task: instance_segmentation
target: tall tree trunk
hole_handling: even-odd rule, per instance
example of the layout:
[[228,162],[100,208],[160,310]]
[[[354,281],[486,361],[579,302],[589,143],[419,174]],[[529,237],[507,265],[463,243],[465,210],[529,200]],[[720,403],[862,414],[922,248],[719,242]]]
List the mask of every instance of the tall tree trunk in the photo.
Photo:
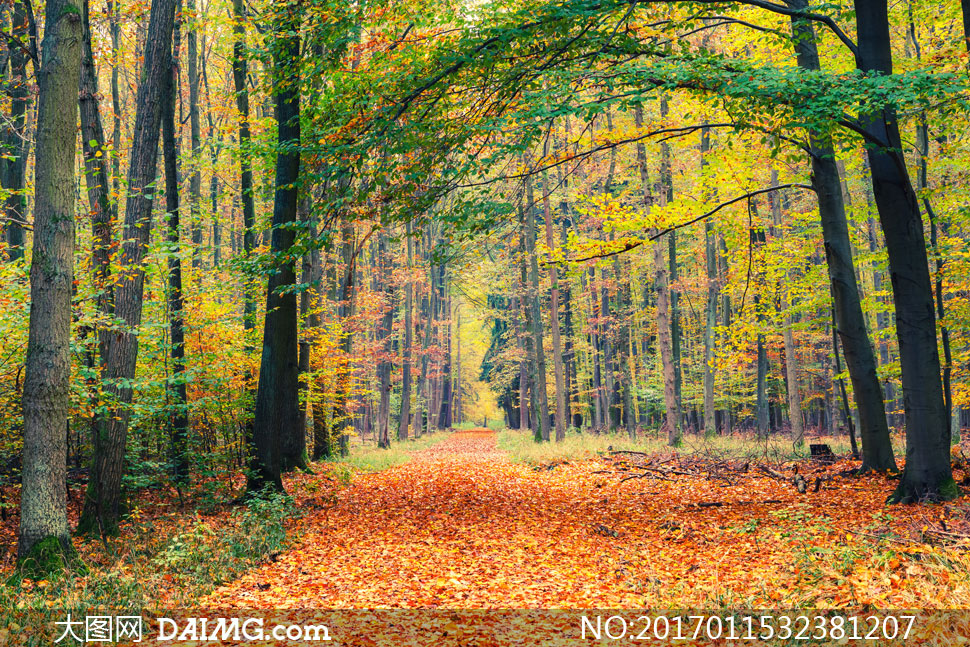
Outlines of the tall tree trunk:
[[294,260],[290,252],[296,238],[292,224],[297,222],[298,192],[297,185],[300,167],[300,80],[299,73],[300,35],[300,13],[296,4],[289,4],[279,8],[273,35],[273,79],[279,151],[277,155],[271,248],[277,268],[268,280],[262,352],[253,423],[252,456],[247,482],[247,492],[257,492],[268,486],[282,491],[280,471],[306,467],[305,431],[299,428],[298,375],[298,321],[296,296],[292,289],[296,282]]
[[[119,75],[120,75],[121,31],[119,12],[120,8],[117,0],[106,0],[106,12],[108,16],[111,42],[111,83],[112,117],[112,142],[115,151],[121,151],[121,99]],[[112,156],[112,185],[115,195],[120,195],[121,173],[121,161],[119,153]]]
[[[248,64],[245,53],[245,29],[246,19],[243,0],[233,0],[233,48],[232,71],[237,109],[239,113],[238,138],[239,142],[240,176],[240,197],[242,202],[243,222],[243,244],[245,256],[249,258],[255,247],[255,209],[251,155],[250,109],[248,82]],[[248,279],[244,291],[244,327],[247,331],[255,328],[256,305],[254,294]]]
[[535,205],[532,193],[531,182],[527,180],[528,198],[521,217],[523,237],[527,266],[526,301],[525,315],[527,331],[532,341],[532,382],[535,402],[533,409],[537,424],[534,430],[536,440],[545,442],[550,440],[548,398],[546,384],[546,363],[544,351],[544,339],[540,300],[539,272],[536,245],[536,236]]
[[[85,176],[92,226],[92,264],[95,286],[97,290],[96,309],[99,317],[106,321],[113,311],[113,287],[110,282],[110,262],[114,247],[113,234],[116,218],[115,204],[110,197],[110,187],[106,164],[107,156],[104,146],[105,141],[98,98],[97,76],[91,41],[89,6],[88,0],[82,2],[82,57],[79,98],[82,146],[85,171]],[[107,333],[103,325],[98,325],[96,331],[99,347],[99,356],[102,368],[106,353]]]
[[[672,356],[674,367],[674,385],[679,419],[683,419],[682,404],[682,372],[681,341],[679,307],[679,295],[674,285],[678,279],[677,244],[677,230],[672,230],[667,234],[668,244],[668,259],[669,267],[668,282],[670,313],[670,323],[672,343]],[[660,145],[661,153],[661,159],[659,172],[661,205],[668,205],[674,199],[673,180],[671,164],[671,149],[667,140],[662,140]],[[660,114],[662,119],[666,120],[668,113],[668,104],[666,94],[661,94],[660,103]]]
[[[579,430],[583,427],[583,415],[578,409],[579,404],[578,381],[573,335],[572,297],[570,284],[567,279],[559,287],[562,303],[564,316],[563,321],[563,331],[565,338],[563,346],[564,354],[564,376],[567,395],[566,402],[566,423]],[[561,221],[560,241],[564,247],[568,241],[568,233],[571,227],[571,214],[568,197],[568,177],[563,176],[561,167],[557,167],[557,183],[561,191],[560,205]]]
[[413,356],[413,311],[414,289],[413,281],[414,245],[412,237],[412,224],[409,220],[405,225],[406,247],[407,251],[406,262],[407,273],[405,285],[404,322],[404,335],[402,369],[401,404],[397,439],[402,441],[408,438],[411,410],[411,376]]
[[202,155],[199,98],[200,79],[199,70],[198,33],[199,16],[196,10],[196,0],[187,0],[189,19],[187,38],[187,68],[189,92],[189,112],[191,147],[191,170],[189,178],[189,199],[190,225],[192,244],[192,264],[194,269],[200,269],[202,265],[202,257],[200,249],[203,241],[202,226],[200,219],[201,201],[201,184],[202,180],[200,166]]
[[129,162],[128,185],[119,279],[116,283],[114,313],[120,324],[108,340],[104,376],[109,405],[99,417],[94,442],[93,467],[84,506],[78,528],[80,532],[99,531],[103,534],[114,534],[122,511],[121,484],[124,467],[127,432],[138,351],[138,328],[141,324],[145,273],[143,262],[152,227],[152,209],[155,190],[160,124],[170,68],[176,0],[156,0],[152,3],[143,57],[143,71],[137,95],[135,124]]
[[455,315],[457,321],[454,333],[454,337],[456,348],[456,354],[453,387],[453,396],[454,404],[452,410],[452,425],[460,424],[463,420],[462,403],[462,386],[461,331],[461,310],[459,305],[456,309]]
[[166,208],[168,220],[167,242],[168,246],[168,312],[170,333],[172,373],[167,389],[170,409],[169,420],[169,430],[171,441],[173,480],[178,485],[187,484],[189,477],[188,435],[189,429],[185,363],[184,302],[182,288],[182,274],[180,252],[180,213],[178,159],[179,143],[176,138],[175,123],[175,109],[178,79],[179,22],[176,26],[166,95],[163,99],[162,128],[162,144],[164,164]]
[[353,224],[346,219],[342,226],[341,257],[344,273],[340,286],[338,317],[343,327],[340,346],[341,354],[341,365],[338,370],[335,404],[333,414],[335,431],[341,455],[346,455],[349,451],[349,431],[352,421],[347,404],[351,381],[351,369],[350,358],[353,348],[354,337],[350,322],[354,315],[356,303],[354,298],[356,266],[356,247]]
[[[703,396],[704,412],[704,435],[709,438],[716,436],[716,414],[714,389],[715,385],[714,362],[714,341],[718,295],[718,287],[717,254],[715,233],[710,219],[705,219],[704,227],[707,288],[707,295],[705,307]],[[707,155],[710,150],[710,129],[706,127],[701,130],[701,142],[700,151],[702,176],[708,164]]]
[[[82,39],[81,15],[65,0],[47,0],[46,25],[39,76],[33,252],[30,271],[31,301],[25,373],[22,399],[24,431],[18,558],[28,568],[56,572],[73,553],[67,519],[66,482],[66,433],[70,412],[70,378],[71,300],[75,225],[74,200],[77,107]],[[61,559],[50,559],[60,553]]]
[[377,431],[378,447],[390,448],[390,416],[392,332],[394,313],[394,299],[385,234],[382,230],[378,235],[376,258],[378,265],[375,269],[375,292],[383,291],[385,311],[379,320],[376,335],[381,354],[377,367],[377,374],[379,385],[379,403],[377,423]]
[[658,345],[661,357],[664,391],[665,417],[664,426],[670,446],[677,446],[681,443],[680,416],[676,394],[670,314],[667,274],[669,267],[664,256],[665,241],[661,240],[654,243],[654,256],[655,288],[657,295],[657,311]]
[[[886,242],[894,296],[906,421],[906,460],[903,475],[891,501],[910,502],[925,499],[949,499],[959,494],[952,476],[949,456],[950,430],[944,405],[932,288],[921,216],[916,195],[907,172],[895,110],[887,106],[880,112],[863,117],[867,135],[866,148],[872,174],[874,193]],[[864,73],[892,74],[892,53],[886,0],[855,0],[858,46],[857,65]]]
[[[783,329],[782,333],[785,356],[786,382],[789,407],[789,418],[791,426],[793,444],[797,447],[803,446],[804,440],[804,430],[802,421],[801,398],[798,380],[798,365],[792,328],[792,318],[789,309],[788,297],[784,286],[780,286],[781,301],[780,307],[784,312]],[[772,192],[769,197],[775,236],[782,236],[782,203],[781,196],[776,192]],[[771,186],[778,187],[778,172],[776,168],[771,169]]]
[[[559,300],[560,296],[557,267],[555,263],[548,263],[548,274],[551,288],[550,307],[550,326],[552,334],[554,373],[556,392],[555,439],[559,443],[565,439],[568,416],[566,378],[559,319]],[[553,218],[551,204],[548,172],[544,171],[542,175],[542,196],[545,233],[545,242],[550,251],[554,249]],[[545,145],[543,154],[546,158],[549,154],[549,144],[547,139]]]
[[[841,187],[841,180],[831,139],[826,135],[811,133],[810,138],[810,154],[812,166],[812,183],[817,195],[825,245],[825,252],[839,335],[853,387],[859,415],[863,457],[863,470],[895,470],[896,466],[889,434],[881,388],[878,381],[875,356],[867,331],[852,259],[851,245]],[[813,29],[807,21],[793,19],[792,26],[796,39],[796,53],[799,66],[809,70],[820,70],[820,63]],[[795,0],[803,6],[807,6],[806,0]]]
[[[22,48],[11,45],[9,49],[10,76],[8,93],[10,97],[10,118],[2,132],[3,158],[0,178],[4,189],[9,192],[5,201],[6,237],[8,258],[11,262],[23,259],[25,242],[24,227],[27,223],[25,185],[29,140],[27,133],[27,119],[31,93],[27,75],[28,56]],[[12,36],[21,42],[25,42],[29,31],[25,3],[30,0],[19,0],[13,4],[12,19]]]

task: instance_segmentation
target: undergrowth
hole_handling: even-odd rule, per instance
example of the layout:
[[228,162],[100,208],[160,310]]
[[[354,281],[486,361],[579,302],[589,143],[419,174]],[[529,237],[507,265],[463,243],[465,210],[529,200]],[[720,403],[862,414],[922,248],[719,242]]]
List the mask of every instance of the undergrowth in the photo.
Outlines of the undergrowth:
[[300,514],[290,496],[272,493],[255,497],[223,518],[206,518],[196,514],[189,523],[181,519],[173,527],[169,520],[144,518],[137,510],[126,523],[123,540],[111,541],[75,539],[90,567],[85,574],[65,570],[41,581],[11,575],[0,587],[0,641],[15,628],[29,628],[28,635],[17,635],[27,645],[51,643],[43,628],[54,629],[54,622],[63,621],[67,613],[82,617],[94,610],[121,610],[137,612],[156,605],[188,607],[220,585],[256,565],[271,559],[291,544],[293,537],[287,533],[288,522]]
[[540,463],[591,458],[610,451],[634,451],[648,454],[671,451],[687,454],[708,454],[738,458],[776,460],[781,461],[807,458],[810,454],[809,443],[819,442],[828,444],[836,455],[846,455],[850,453],[848,441],[843,438],[823,437],[809,440],[801,447],[794,447],[789,438],[778,436],[763,440],[741,435],[718,436],[709,439],[702,436],[686,435],[679,447],[673,448],[668,445],[665,438],[659,438],[656,434],[640,435],[634,440],[625,432],[597,433],[579,433],[571,428],[562,442],[535,443],[531,431],[505,429],[498,434],[498,446],[509,454],[514,462]]

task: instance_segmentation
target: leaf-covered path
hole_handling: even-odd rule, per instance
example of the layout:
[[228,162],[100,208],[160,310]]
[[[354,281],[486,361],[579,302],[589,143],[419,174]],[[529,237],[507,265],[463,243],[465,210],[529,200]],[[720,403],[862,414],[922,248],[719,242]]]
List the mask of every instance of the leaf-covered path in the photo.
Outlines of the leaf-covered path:
[[[920,598],[926,606],[967,591],[954,591],[944,572],[933,573],[924,555],[909,554],[907,544],[897,545],[891,561],[865,537],[853,534],[863,528],[873,529],[887,509],[880,504],[893,485],[880,477],[849,478],[826,486],[821,492],[802,495],[770,478],[752,477],[730,486],[715,479],[631,480],[621,483],[596,460],[537,467],[512,463],[497,447],[494,432],[475,430],[456,433],[400,467],[358,477],[331,502],[309,510],[301,543],[274,561],[215,591],[206,601],[209,606],[251,608],[379,608],[383,607],[522,608],[712,607],[735,603],[754,605],[803,604],[838,606],[870,603],[901,606]],[[913,523],[921,512],[893,507],[899,518],[883,517],[885,524]],[[713,508],[696,505],[713,500],[721,503]]]

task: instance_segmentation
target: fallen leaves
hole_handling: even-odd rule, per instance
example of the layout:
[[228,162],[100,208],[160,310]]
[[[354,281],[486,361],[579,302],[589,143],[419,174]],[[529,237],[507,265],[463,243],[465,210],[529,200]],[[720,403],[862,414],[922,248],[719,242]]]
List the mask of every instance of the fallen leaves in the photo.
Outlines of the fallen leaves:
[[[885,508],[882,503],[893,483],[877,475],[831,480],[817,493],[802,494],[768,475],[751,470],[729,483],[702,472],[670,475],[669,480],[605,478],[609,460],[557,461],[554,470],[513,464],[496,448],[494,433],[482,430],[458,433],[399,468],[358,477],[325,512],[310,511],[301,546],[213,593],[205,604],[243,608],[671,608],[702,608],[733,603],[754,607],[790,604],[835,607],[874,603],[886,607],[956,606],[948,568],[941,561],[854,533],[904,533],[929,507]],[[966,559],[963,553],[949,552],[945,560]]]

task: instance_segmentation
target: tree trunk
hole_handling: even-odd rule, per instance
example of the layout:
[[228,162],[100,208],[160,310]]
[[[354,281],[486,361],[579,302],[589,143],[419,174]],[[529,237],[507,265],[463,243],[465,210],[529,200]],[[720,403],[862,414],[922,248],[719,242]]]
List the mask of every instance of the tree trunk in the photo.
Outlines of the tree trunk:
[[531,382],[533,386],[534,400],[533,414],[537,422],[534,432],[536,441],[550,441],[548,398],[546,384],[546,364],[544,352],[544,340],[540,301],[539,273],[536,246],[536,237],[535,206],[532,194],[531,183],[527,181],[528,195],[527,203],[524,208],[524,213],[520,214],[522,225],[522,235],[527,266],[526,300],[525,317],[527,330],[532,342],[532,366],[533,372]]
[[[669,267],[668,284],[670,311],[670,324],[672,343],[672,356],[674,367],[674,382],[678,416],[681,423],[683,418],[682,405],[682,368],[680,322],[679,311],[679,295],[674,285],[678,279],[677,244],[677,233],[675,229],[667,233],[668,245],[668,259]],[[667,205],[674,199],[670,144],[666,140],[662,140],[660,145],[661,153],[661,160],[659,172],[661,205]],[[660,115],[663,120],[668,116],[668,106],[666,94],[661,94],[660,103]]]
[[413,311],[414,289],[412,277],[414,258],[412,231],[412,224],[409,220],[405,225],[407,255],[406,259],[407,275],[405,285],[404,323],[404,342],[402,367],[401,405],[399,418],[398,439],[402,441],[408,438],[411,410],[411,375],[413,356]]
[[247,481],[247,492],[255,493],[268,486],[282,491],[280,472],[305,467],[305,431],[299,430],[298,375],[298,321],[296,296],[292,289],[296,282],[295,263],[290,251],[295,241],[295,232],[291,225],[297,222],[298,192],[297,185],[300,168],[300,84],[299,79],[300,15],[295,4],[279,8],[278,24],[274,26],[275,36],[273,80],[279,151],[277,156],[271,248],[277,268],[268,280],[262,352],[253,423],[253,454]]
[[[715,385],[714,362],[714,340],[718,294],[717,250],[714,229],[710,219],[705,219],[704,227],[707,288],[707,295],[705,307],[703,398],[704,408],[704,435],[709,438],[716,436],[716,414],[714,389]],[[710,129],[706,127],[701,130],[701,169],[703,174],[708,163],[706,157],[710,149]]]
[[[959,493],[952,476],[949,456],[950,430],[944,406],[932,289],[921,216],[916,195],[907,172],[895,110],[887,106],[882,112],[863,117],[868,137],[866,148],[872,174],[875,199],[886,241],[895,305],[906,422],[906,460],[903,475],[891,501],[910,502],[926,499],[950,499]],[[892,74],[892,57],[887,4],[884,0],[855,0],[858,41],[857,65],[865,73]]]
[[[114,249],[113,232],[116,220],[115,206],[110,197],[109,180],[106,165],[107,155],[104,148],[104,135],[98,98],[97,76],[91,41],[88,0],[82,2],[82,58],[79,101],[80,109],[81,135],[86,184],[92,225],[92,264],[95,286],[97,290],[96,308],[99,318],[109,318],[113,308],[113,287],[110,282],[110,260]],[[99,325],[96,332],[98,339],[100,360],[103,366],[106,351],[107,331]]]
[[18,559],[31,570],[57,572],[73,555],[67,517],[66,484],[66,430],[70,414],[70,376],[71,302],[75,224],[74,197],[77,107],[82,39],[81,15],[65,0],[47,0],[42,64],[38,73],[38,104],[33,252],[30,272],[31,302],[22,403],[24,432]]
[[[191,170],[189,178],[189,199],[190,225],[192,244],[192,264],[194,269],[200,269],[202,265],[201,247],[203,242],[202,225],[200,220],[201,196],[201,174],[200,167],[202,150],[201,141],[199,99],[200,77],[198,67],[199,60],[198,43],[198,29],[199,17],[196,12],[196,0],[187,0],[187,8],[189,16],[189,27],[187,35],[187,69],[189,92],[189,112],[191,147]],[[179,57],[177,51],[174,56]]]
[[[862,470],[894,470],[896,466],[890,439],[881,388],[878,381],[875,356],[867,331],[852,259],[851,245],[841,187],[841,181],[830,136],[812,133],[810,137],[810,154],[813,172],[812,183],[817,195],[825,245],[825,252],[838,330],[859,413],[863,460]],[[813,28],[805,21],[793,20],[792,27],[797,40],[796,51],[799,66],[809,70],[821,69]],[[796,0],[806,6],[805,0]]]
[[[232,70],[237,108],[239,115],[238,137],[239,141],[240,177],[240,197],[242,202],[243,222],[243,245],[246,258],[250,257],[255,247],[255,210],[251,155],[250,110],[248,79],[248,64],[245,53],[245,29],[246,19],[243,0],[233,0],[233,47]],[[244,328],[248,331],[255,328],[256,305],[253,289],[247,279],[243,297],[244,303]]]
[[[28,110],[31,95],[27,72],[28,55],[19,47],[11,45],[9,49],[10,76],[8,94],[10,98],[10,113],[9,122],[3,130],[2,139],[4,158],[2,162],[2,186],[8,193],[5,203],[5,214],[8,258],[11,262],[23,259],[25,242],[24,227],[27,223],[25,187],[29,141],[26,130]],[[26,42],[29,30],[25,3],[30,0],[21,0],[14,3],[12,14],[12,36],[19,42]]]
[[180,254],[180,215],[178,153],[180,147],[175,134],[175,108],[178,77],[179,25],[176,25],[166,95],[163,99],[162,128],[162,144],[164,164],[166,208],[168,223],[167,241],[168,287],[168,311],[170,334],[170,357],[172,361],[172,374],[166,391],[169,409],[169,430],[171,441],[173,480],[178,485],[188,484],[189,474],[188,435],[189,430],[184,347],[185,335],[184,326],[181,259]]
[[[556,263],[548,263],[548,274],[551,288],[550,307],[550,326],[552,334],[553,353],[556,393],[555,439],[558,443],[565,439],[568,416],[566,379],[559,319],[559,301],[560,295]],[[553,221],[551,206],[548,172],[544,171],[542,175],[542,195],[546,245],[551,252],[554,248]],[[549,151],[548,138],[544,148],[544,157],[548,157]]]
[[116,283],[114,313],[120,324],[107,341],[104,377],[108,405],[97,421],[98,430],[94,437],[93,467],[78,530],[83,533],[98,530],[103,534],[115,534],[122,510],[121,483],[124,467],[127,431],[138,350],[138,328],[141,324],[145,273],[143,262],[152,227],[152,208],[154,200],[161,115],[170,72],[171,52],[176,0],[155,0],[151,7],[143,60],[143,71],[137,95],[135,124],[129,163],[128,188],[119,276]]
[[375,270],[375,293],[383,290],[385,311],[378,321],[376,337],[381,354],[377,367],[377,375],[379,383],[379,405],[377,423],[377,431],[378,447],[390,448],[390,409],[392,354],[391,338],[394,314],[394,299],[385,234],[381,231],[378,235],[376,258],[378,266]]

